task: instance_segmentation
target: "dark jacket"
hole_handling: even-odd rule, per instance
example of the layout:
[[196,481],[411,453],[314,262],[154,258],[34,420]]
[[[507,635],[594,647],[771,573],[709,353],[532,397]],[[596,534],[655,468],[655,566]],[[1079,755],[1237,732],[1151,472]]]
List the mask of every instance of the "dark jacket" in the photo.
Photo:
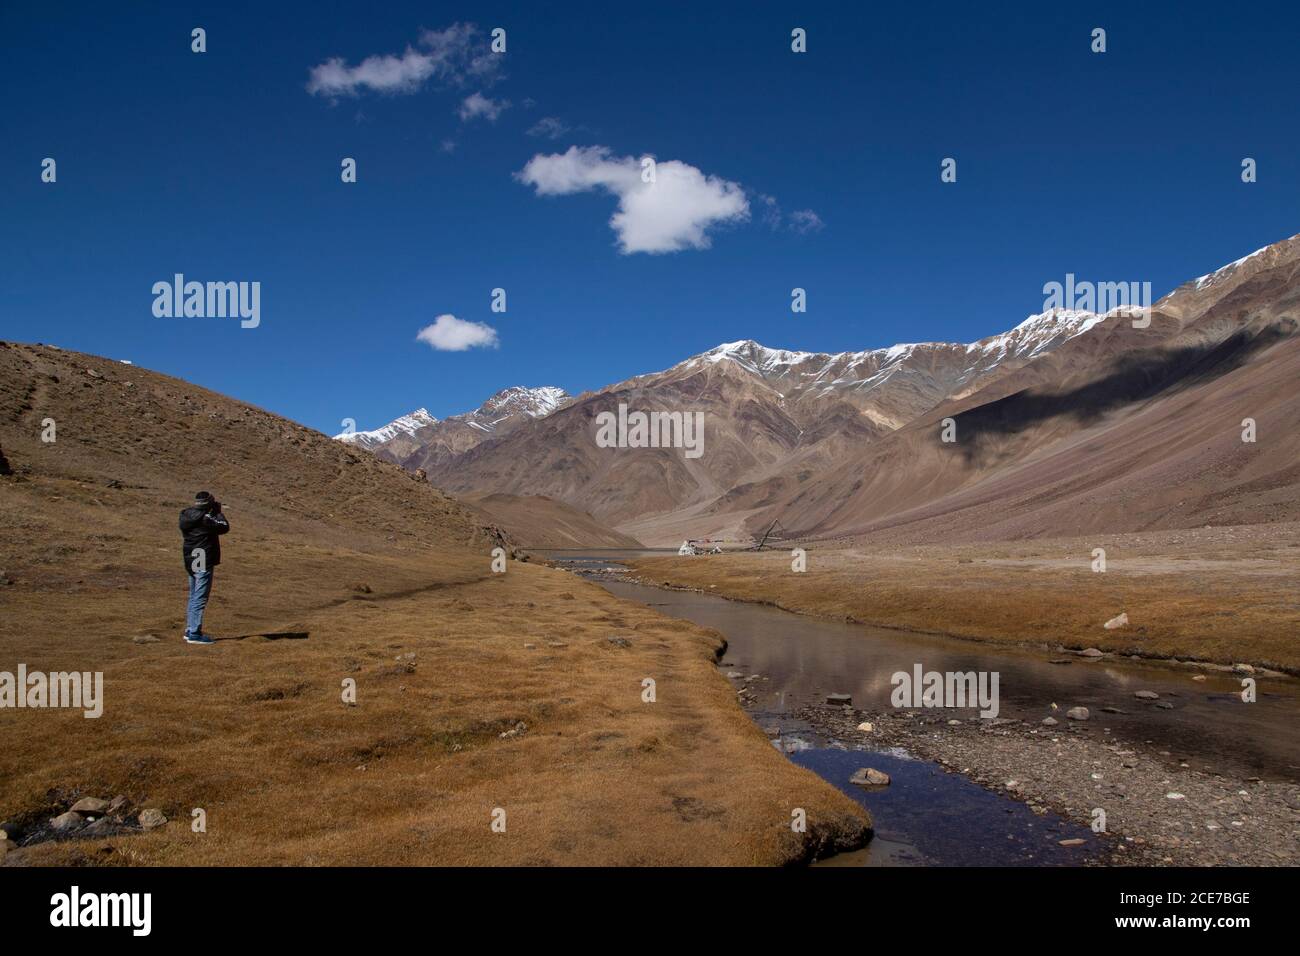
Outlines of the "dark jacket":
[[183,562],[187,572],[193,573],[194,549],[202,549],[205,553],[205,568],[211,570],[220,563],[220,547],[219,536],[229,532],[229,524],[219,507],[195,505],[180,511],[179,527],[183,535]]

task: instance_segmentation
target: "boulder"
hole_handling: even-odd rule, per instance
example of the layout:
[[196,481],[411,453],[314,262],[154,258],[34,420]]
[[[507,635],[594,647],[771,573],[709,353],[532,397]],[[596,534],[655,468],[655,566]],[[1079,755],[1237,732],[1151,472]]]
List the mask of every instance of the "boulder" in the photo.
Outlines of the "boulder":
[[73,831],[82,827],[86,821],[80,813],[69,811],[52,819],[50,824],[53,829],[58,832],[68,832]]
[[852,775],[849,783],[861,786],[886,786],[890,784],[891,780],[888,774],[873,768],[861,768]]
[[1067,710],[1067,717],[1072,720],[1085,721],[1089,719],[1090,713],[1087,707],[1077,706]]
[[1143,690],[1135,692],[1134,697],[1141,700],[1155,700],[1159,698],[1159,694],[1152,691]]
[[826,700],[826,704],[839,705],[849,705],[853,702],[851,695],[842,693],[832,693],[827,695]]
[[88,796],[80,799],[70,808],[72,812],[83,814],[101,815],[109,811],[110,801],[105,799]]
[[1078,652],[1079,656],[1090,658],[1099,658],[1103,656],[1103,652],[1095,647],[1090,647]]
[[1129,619],[1127,613],[1122,613],[1104,623],[1103,627],[1108,630],[1112,630],[1124,627],[1129,624]]
[[1049,716],[1044,718],[1040,723],[1044,726],[1052,727],[1058,725],[1058,721],[1054,718]]
[[150,830],[166,824],[168,821],[162,811],[155,808],[150,808],[142,811],[138,817],[138,823],[143,829]]

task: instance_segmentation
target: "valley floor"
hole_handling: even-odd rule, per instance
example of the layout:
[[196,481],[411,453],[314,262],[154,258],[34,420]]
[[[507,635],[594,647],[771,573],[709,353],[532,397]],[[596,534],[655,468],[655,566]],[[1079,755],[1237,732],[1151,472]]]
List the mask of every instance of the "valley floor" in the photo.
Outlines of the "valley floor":
[[[806,572],[794,572],[789,549],[690,557],[648,557],[629,562],[645,582],[701,590],[736,599],[771,604],[791,611],[873,625],[987,641],[1038,644],[1230,665],[1244,662],[1300,675],[1300,523],[1284,523],[1062,539],[911,547],[806,543]],[[1092,571],[1096,548],[1105,549],[1106,571]],[[1102,625],[1124,612],[1128,625],[1108,630]]]
[[[424,551],[317,528],[298,537],[256,534],[248,517],[227,537],[205,628],[221,638],[212,647],[181,643],[185,579],[171,533],[148,546],[127,506],[98,509],[90,552],[76,555],[49,535],[100,502],[130,494],[80,482],[40,478],[1,489],[8,519],[0,537],[7,564],[0,578],[0,671],[103,671],[104,715],[86,720],[79,710],[0,710],[0,824],[18,846],[3,853],[5,865],[672,864],[783,864],[866,842],[870,823],[864,811],[815,775],[790,764],[749,720],[712,664],[722,642],[716,633],[665,617],[557,570],[518,561],[493,575],[487,551]],[[48,823],[82,797],[121,798],[125,809],[56,838]],[[160,809],[170,823],[142,833],[134,822],[142,809]],[[793,809],[806,810],[808,832],[792,832]],[[346,679],[356,681],[355,706],[341,699]],[[645,678],[654,679],[656,702],[642,701]],[[206,832],[192,832],[195,809],[206,815]]]

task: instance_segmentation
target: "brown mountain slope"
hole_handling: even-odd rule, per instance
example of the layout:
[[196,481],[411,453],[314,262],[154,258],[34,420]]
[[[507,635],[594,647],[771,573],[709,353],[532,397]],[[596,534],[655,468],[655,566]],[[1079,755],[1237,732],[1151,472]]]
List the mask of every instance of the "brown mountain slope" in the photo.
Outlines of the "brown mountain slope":
[[[785,526],[815,537],[878,534],[898,541],[985,540],[1284,520],[1300,516],[1300,389],[1300,338],[1300,241],[1292,239],[1255,258],[1248,270],[1230,278],[1220,270],[1216,295],[1201,297],[1198,310],[1177,304],[1197,292],[1194,282],[1159,302],[1149,330],[1134,329],[1126,319],[1115,317],[990,387],[959,401],[946,403],[751,517],[751,531],[777,516]],[[941,421],[948,416],[956,421],[957,442],[940,442]],[[1242,421],[1256,420],[1257,442],[1242,442]]]
[[[598,519],[640,537],[643,526],[660,540],[670,526],[683,528],[679,537],[695,537],[738,522],[773,493],[765,484],[777,476],[822,470],[954,394],[963,394],[1010,373],[1085,331],[1095,319],[1090,314],[1060,311],[1031,317],[1015,329],[971,344],[925,343],[837,355],[770,349],[751,341],[727,343],[664,371],[640,376],[579,397],[567,406],[454,457],[430,462],[430,480],[455,493],[476,492],[540,493],[590,511]],[[633,411],[700,412],[705,420],[704,455],[688,458],[678,449],[598,448],[594,441],[597,414],[616,411],[621,403]],[[749,486],[767,488],[759,495],[719,500]],[[726,512],[708,528],[698,525],[701,513],[717,513]],[[402,463],[410,465],[421,459],[411,455]]]
[[459,500],[482,515],[486,521],[501,528],[523,548],[542,549],[603,548],[626,549],[641,549],[641,543],[633,537],[613,530],[597,522],[590,514],[545,496],[520,496],[497,493],[463,495]]
[[[80,708],[0,708],[0,819],[21,848],[3,853],[3,864],[651,864],[784,863],[864,840],[869,819],[855,803],[772,748],[713,666],[719,636],[625,601],[561,571],[516,561],[495,575],[480,519],[396,466],[252,407],[145,369],[45,347],[0,343],[0,445],[14,473],[0,476],[0,672],[101,672],[103,716],[86,720]],[[185,584],[176,515],[200,488],[220,496],[231,522],[204,627],[219,638],[210,648],[182,644]],[[130,816],[104,830],[51,842],[49,822],[82,796],[127,798]],[[173,822],[143,834],[133,822],[143,808],[160,809]],[[795,835],[788,826],[791,806],[808,808],[809,834]],[[645,675],[657,680],[661,701],[649,707],[640,698]],[[496,806],[508,812],[508,838],[489,829]],[[208,814],[207,834],[190,832],[191,810]],[[40,441],[46,418],[55,420],[55,442]],[[355,704],[343,700],[344,681],[355,682]]]

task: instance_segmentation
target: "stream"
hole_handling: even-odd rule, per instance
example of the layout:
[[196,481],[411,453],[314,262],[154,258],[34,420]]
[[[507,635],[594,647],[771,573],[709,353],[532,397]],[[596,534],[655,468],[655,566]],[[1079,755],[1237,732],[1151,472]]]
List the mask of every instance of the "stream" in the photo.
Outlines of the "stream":
[[[1300,779],[1300,685],[1292,679],[1258,680],[1258,703],[1242,705],[1240,675],[1210,672],[1201,682],[1192,679],[1199,671],[1177,665],[1109,658],[1097,662],[1036,648],[988,644],[819,619],[697,592],[666,590],[594,573],[635,552],[550,552],[549,559],[589,577],[618,597],[639,601],[663,613],[718,630],[729,642],[719,669],[726,675],[762,675],[749,684],[756,700],[746,710],[790,760],[813,771],[871,811],[877,835],[866,849],[833,857],[822,865],[1078,865],[1084,861],[1077,849],[1059,846],[1059,840],[1090,835],[1086,828],[1052,814],[1037,815],[1025,805],[899,748],[877,749],[864,742],[827,739],[794,714],[834,693],[849,694],[856,708],[881,711],[890,707],[891,675],[921,665],[929,672],[997,671],[999,675],[999,716],[1038,721],[1058,702],[1062,721],[1067,708],[1083,705],[1104,721],[1116,738],[1208,768],[1287,780]],[[886,788],[861,788],[847,782],[854,771],[868,763],[889,774],[893,782]],[[1133,698],[1136,690],[1156,691],[1171,709],[1143,706]],[[973,708],[954,716],[974,716]],[[1106,706],[1123,711],[1098,713]]]

